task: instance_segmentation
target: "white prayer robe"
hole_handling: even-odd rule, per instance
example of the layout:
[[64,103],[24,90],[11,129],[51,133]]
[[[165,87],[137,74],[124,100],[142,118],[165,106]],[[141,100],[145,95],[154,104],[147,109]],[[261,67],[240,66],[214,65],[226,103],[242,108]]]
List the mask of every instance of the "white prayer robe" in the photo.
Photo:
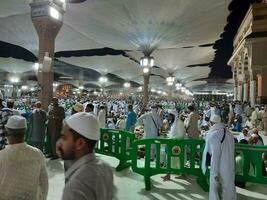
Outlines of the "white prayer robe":
[[100,129],[101,128],[105,128],[106,126],[106,114],[105,110],[101,109],[99,112],[98,116],[99,124]]
[[[144,114],[138,118],[138,123],[143,122],[144,126],[144,139],[155,138],[157,137],[158,129],[161,128],[162,124],[162,121],[156,111],[152,111]],[[153,121],[154,119],[154,123]]]
[[[163,121],[162,121],[160,117],[157,113],[156,110],[152,110],[152,112],[149,112],[144,114],[138,118],[138,122],[140,123],[143,122],[144,126],[144,134],[143,139],[157,138],[158,136],[158,128],[159,130],[162,126]],[[151,145],[151,159],[154,159],[155,155],[155,145]]]
[[[206,158],[207,152],[212,155],[211,159],[210,178],[210,183],[209,200],[220,200],[219,195],[221,195],[223,200],[236,200],[235,178],[235,164],[234,139],[233,135],[226,130],[225,137],[224,141],[221,143],[224,134],[224,130],[225,126],[221,122],[212,126],[206,138],[206,143],[203,155],[202,165],[202,169],[204,174],[206,173]],[[220,181],[216,183],[215,176],[219,176]]]
[[[175,120],[171,128],[170,133],[170,138],[175,139],[183,139],[185,137],[186,133],[185,127],[184,126],[184,122],[177,117],[179,116],[175,116]],[[180,163],[180,159],[177,157],[172,157],[171,160],[171,167],[175,169],[180,169],[181,167]],[[186,153],[185,151],[185,155],[186,157]]]
[[48,177],[46,169],[45,160],[44,156],[39,149],[30,146],[24,143],[19,144],[7,145],[5,149],[0,151],[0,199],[11,200],[44,200],[47,198],[48,188]]

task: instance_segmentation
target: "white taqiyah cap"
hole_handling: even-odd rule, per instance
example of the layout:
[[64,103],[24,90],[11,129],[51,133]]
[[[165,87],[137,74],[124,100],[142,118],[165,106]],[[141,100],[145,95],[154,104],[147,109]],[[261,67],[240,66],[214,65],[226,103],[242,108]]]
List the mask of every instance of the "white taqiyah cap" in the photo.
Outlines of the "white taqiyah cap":
[[73,107],[73,109],[77,112],[82,112],[83,110],[83,105],[81,103],[77,102]]
[[221,117],[218,115],[212,115],[211,119],[210,120],[211,122],[216,123],[220,123],[221,121]]
[[71,116],[65,121],[68,126],[75,131],[86,138],[90,139],[91,140],[99,140],[100,138],[100,131],[98,119],[93,115],[85,112],[80,112]]
[[13,115],[15,116],[11,116],[8,120],[6,125],[5,126],[6,128],[11,129],[26,129],[27,127],[26,119],[24,117],[17,115]]

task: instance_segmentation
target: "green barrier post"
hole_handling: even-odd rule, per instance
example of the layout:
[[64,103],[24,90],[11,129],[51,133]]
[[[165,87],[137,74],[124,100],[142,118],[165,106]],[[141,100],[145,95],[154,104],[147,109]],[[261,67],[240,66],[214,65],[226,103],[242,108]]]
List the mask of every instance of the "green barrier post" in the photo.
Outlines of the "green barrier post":
[[267,146],[259,146],[244,144],[236,144],[235,147],[236,156],[240,156],[242,160],[242,164],[241,169],[240,171],[236,172],[236,181],[248,182],[264,184],[267,184],[267,177],[263,172],[265,171],[265,167],[263,161],[263,155],[267,153]]
[[[174,174],[189,174],[197,176],[197,183],[202,187],[204,191],[208,191],[208,186],[205,175],[202,173],[201,166],[201,154],[204,145],[204,141],[200,140],[184,140],[162,139],[146,139],[137,141],[133,142],[132,155],[132,167],[133,171],[139,174],[144,176],[145,182],[145,187],[147,191],[151,189],[150,177],[157,174],[165,174],[169,173]],[[145,162],[144,166],[138,166],[138,160],[137,156],[139,148],[142,146],[145,148]],[[165,146],[166,151],[165,158],[165,164],[166,165],[162,166],[160,153],[162,146]],[[151,160],[151,149],[152,145],[155,145],[155,163],[153,166]],[[178,160],[178,165],[174,166],[174,159]]]
[[118,159],[119,159],[120,163],[119,164],[116,168],[116,171],[120,171],[130,166],[131,166],[131,148],[132,144],[135,139],[135,138],[134,134],[126,131],[115,129],[101,129],[101,136],[96,146],[95,152],[101,154],[114,157]]

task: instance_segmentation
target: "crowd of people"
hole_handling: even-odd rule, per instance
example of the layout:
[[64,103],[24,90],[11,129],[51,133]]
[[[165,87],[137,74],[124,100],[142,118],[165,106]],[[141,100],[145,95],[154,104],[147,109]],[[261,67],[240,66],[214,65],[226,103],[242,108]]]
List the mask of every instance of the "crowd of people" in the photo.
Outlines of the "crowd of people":
[[[47,158],[56,159],[60,158],[64,160],[65,172],[65,186],[62,199],[101,199],[105,200],[113,198],[113,177],[111,169],[106,163],[96,158],[94,154],[94,148],[100,137],[100,128],[119,129],[131,132],[138,139],[144,139],[164,137],[179,139],[205,139],[206,143],[202,163],[202,168],[204,175],[208,167],[210,171],[210,189],[209,198],[213,200],[222,195],[224,199],[236,199],[234,174],[239,169],[235,169],[235,161],[238,167],[240,157],[236,158],[234,150],[234,142],[245,144],[264,145],[260,132],[267,136],[267,106],[251,107],[249,103],[242,103],[237,101],[228,103],[224,102],[217,103],[203,102],[196,103],[188,102],[158,101],[160,102],[151,101],[147,106],[143,106],[141,101],[114,100],[66,99],[53,98],[47,112],[43,109],[40,101],[33,102],[26,110],[21,108],[21,101],[8,99],[5,101],[2,94],[0,93],[0,181],[0,188],[6,188],[0,192],[3,199],[46,199],[48,188],[48,177],[43,154],[45,141],[48,141],[49,154],[45,155]],[[155,145],[151,145],[151,163],[156,159]],[[267,156],[263,154],[263,164],[267,169]],[[171,176],[168,174],[162,177],[164,181],[170,180]],[[172,165],[182,165],[179,161],[173,160]],[[183,173],[175,178],[187,178]],[[25,139],[30,145],[24,144]],[[222,192],[217,189],[219,184]]]

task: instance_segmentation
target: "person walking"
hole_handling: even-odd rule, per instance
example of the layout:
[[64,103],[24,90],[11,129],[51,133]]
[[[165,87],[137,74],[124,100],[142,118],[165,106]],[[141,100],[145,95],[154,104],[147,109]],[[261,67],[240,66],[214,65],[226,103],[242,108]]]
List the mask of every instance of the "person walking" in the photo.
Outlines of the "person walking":
[[110,166],[96,157],[94,153],[94,148],[97,142],[100,138],[100,134],[99,123],[97,119],[94,115],[84,112],[80,112],[71,116],[66,120],[62,130],[62,135],[57,144],[57,149],[60,157],[64,160],[71,160],[74,162],[66,172],[65,179],[66,184],[63,193],[62,200],[111,200],[113,196],[113,175]]
[[223,123],[221,123],[221,119],[219,115],[215,115],[210,119],[211,127],[208,134],[206,138],[206,142],[205,147],[203,154],[202,166],[202,170],[205,175],[207,167],[210,164],[210,176],[209,200],[236,200],[235,179],[235,159],[234,138],[232,134],[228,131]]

